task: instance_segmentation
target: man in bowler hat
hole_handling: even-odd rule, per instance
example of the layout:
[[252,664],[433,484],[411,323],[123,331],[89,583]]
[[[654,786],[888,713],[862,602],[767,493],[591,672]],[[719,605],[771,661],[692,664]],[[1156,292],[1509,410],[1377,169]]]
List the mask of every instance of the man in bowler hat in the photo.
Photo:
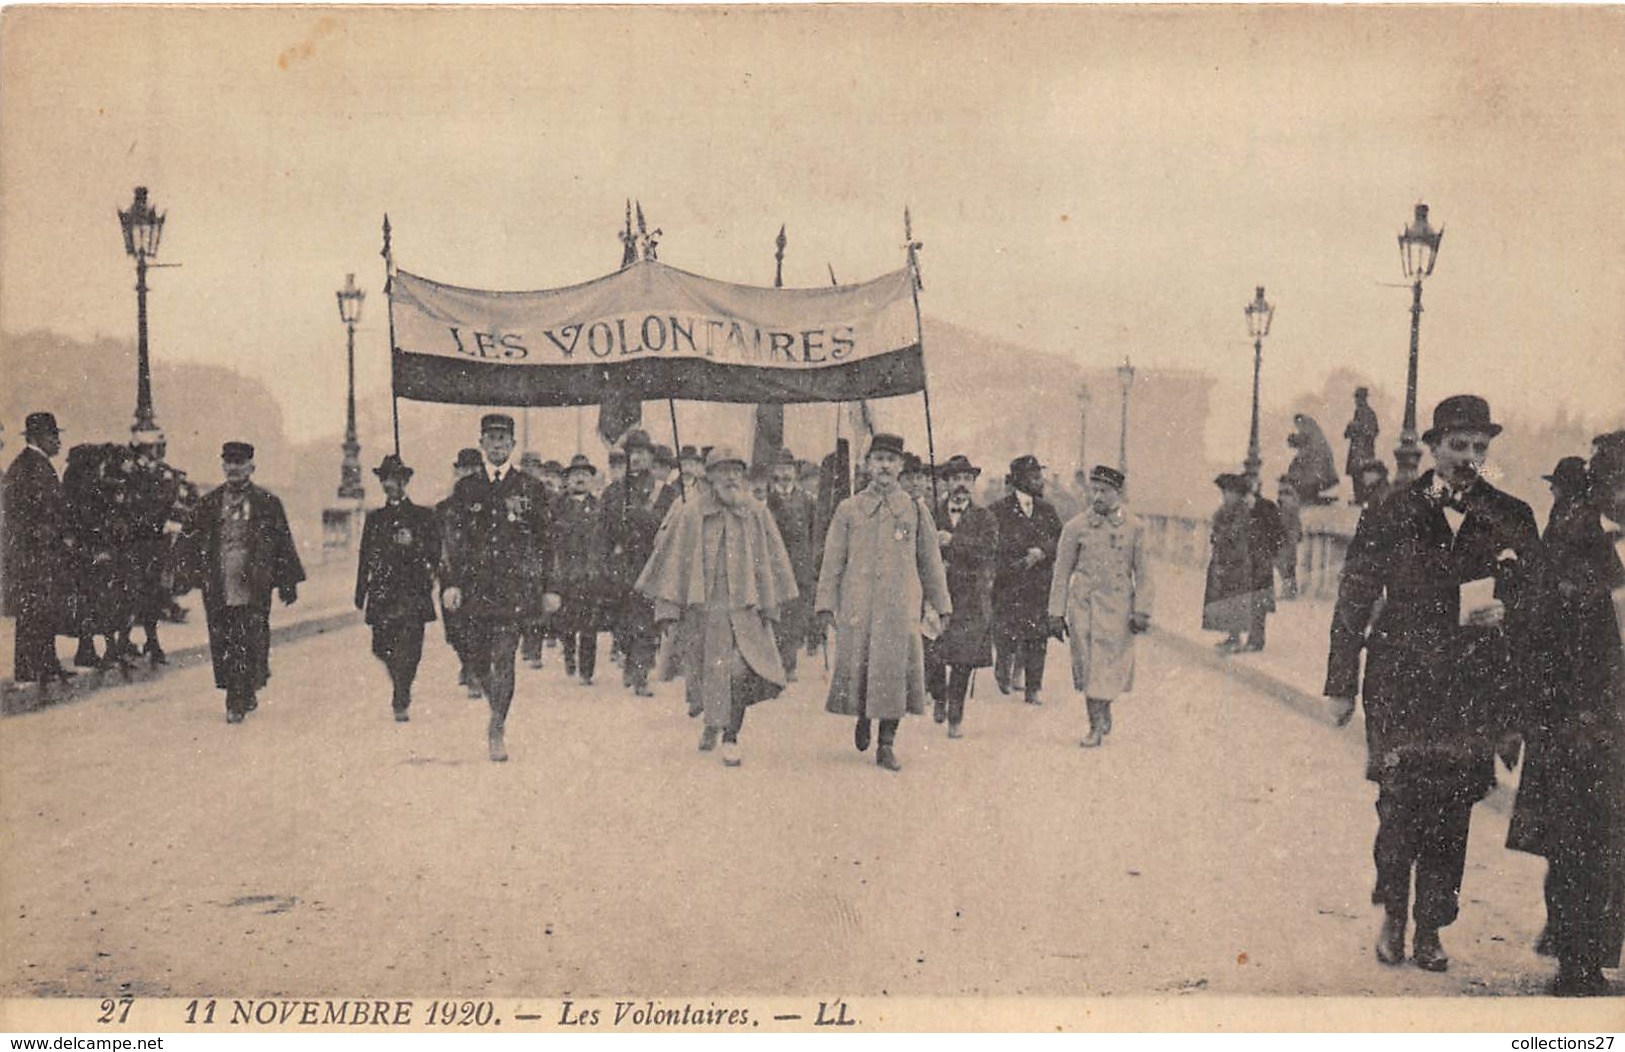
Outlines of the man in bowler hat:
[[414,504],[405,494],[413,472],[396,454],[388,454],[374,471],[387,497],[384,506],[368,512],[362,534],[355,591],[355,606],[365,612],[366,623],[372,627],[372,652],[387,666],[392,684],[392,708],[396,722],[407,722],[413,684],[421,658],[425,624],[435,619],[434,582],[440,558],[440,540],[435,514],[431,509]]
[[1491,486],[1480,473],[1491,442],[1501,431],[1483,398],[1461,394],[1439,402],[1424,440],[1436,466],[1362,515],[1347,555],[1330,632],[1325,694],[1335,702],[1338,723],[1346,724],[1363,696],[1368,754],[1366,776],[1378,785],[1373,902],[1385,910],[1374,953],[1383,964],[1402,963],[1408,911],[1415,922],[1413,959],[1423,970],[1444,971],[1449,963],[1438,932],[1457,918],[1472,807],[1494,787],[1496,754],[1510,765],[1517,757],[1518,707],[1530,692],[1530,648],[1543,552],[1530,506]]
[[618,635],[624,655],[623,680],[638,696],[652,696],[648,682],[658,644],[653,602],[633,589],[653,549],[655,536],[674,501],[677,493],[653,472],[654,445],[646,431],[634,430],[623,440],[629,464],[625,478],[606,487],[601,499],[604,537],[609,549],[607,563],[617,609]]
[[257,692],[269,680],[269,614],[273,590],[285,605],[295,603],[304,573],[281,501],[273,494],[251,482],[255,467],[253,445],[231,440],[222,446],[222,467],[226,482],[203,498],[182,536],[182,546],[202,588],[217,687],[226,691],[227,723],[241,723],[246,714],[257,709]]
[[514,418],[505,414],[487,414],[482,418],[480,444],[483,455],[482,468],[457,482],[447,510],[446,587],[443,600],[448,610],[464,612],[470,647],[491,712],[488,728],[489,757],[494,762],[506,762],[505,727],[514,692],[515,659],[524,623],[555,611],[559,598],[547,590],[551,561],[551,517],[545,488],[510,462],[514,446]]
[[66,597],[70,586],[66,542],[67,523],[61,482],[51,461],[61,450],[60,430],[52,412],[34,412],[25,417],[25,445],[12,462],[4,477],[5,533],[4,537],[4,612],[16,618],[14,668],[16,683],[39,682],[42,693],[51,680],[64,682],[75,674],[62,666],[55,651],[55,637],[66,625]]
[[993,512],[974,503],[973,495],[976,479],[982,471],[963,454],[956,454],[942,465],[941,472],[947,485],[942,502],[935,508],[934,523],[954,616],[936,638],[924,644],[928,685],[934,700],[934,722],[947,724],[948,738],[960,739],[966,699],[974,669],[992,666],[992,588],[999,552],[998,524]]
[[579,676],[583,686],[591,686],[596,672],[598,632],[604,627],[605,564],[606,548],[601,527],[600,499],[591,492],[597,469],[585,454],[576,454],[565,471],[565,493],[555,507],[553,529],[554,573],[551,584],[560,597],[560,606],[551,623],[560,635],[566,676]]
[[1045,473],[1036,456],[1024,455],[1013,460],[1009,467],[1010,493],[993,507],[999,530],[999,562],[994,582],[993,601],[996,682],[1002,694],[1010,692],[1018,670],[1023,674],[1025,702],[1040,705],[1049,627],[1047,608],[1056,550],[1062,525],[1052,505],[1044,500]]

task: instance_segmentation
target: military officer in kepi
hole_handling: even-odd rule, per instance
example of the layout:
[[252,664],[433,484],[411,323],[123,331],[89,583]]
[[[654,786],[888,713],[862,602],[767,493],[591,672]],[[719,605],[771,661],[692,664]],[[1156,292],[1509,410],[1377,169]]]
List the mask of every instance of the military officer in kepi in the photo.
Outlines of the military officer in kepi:
[[355,593],[355,607],[365,611],[365,622],[372,627],[372,651],[387,667],[392,683],[392,708],[396,722],[407,722],[412,687],[421,657],[426,623],[435,620],[434,583],[440,557],[440,540],[434,510],[414,504],[405,494],[413,472],[396,454],[389,454],[374,471],[386,495],[385,505],[367,513],[360,546]]
[[974,669],[992,666],[992,590],[999,549],[997,520],[991,510],[977,506],[973,500],[974,484],[981,470],[962,454],[956,454],[941,467],[948,491],[935,512],[936,534],[954,614],[950,624],[934,639],[925,643],[928,686],[935,700],[934,718],[937,723],[948,723],[948,738],[960,738],[965,703]]
[[464,613],[469,646],[491,710],[488,731],[490,760],[506,762],[505,727],[514,692],[515,658],[524,624],[557,610],[558,596],[549,591],[551,524],[547,495],[541,484],[509,462],[514,448],[514,418],[505,414],[488,414],[482,418],[480,445],[484,460],[480,470],[457,481],[447,507],[446,586],[443,599],[447,610]]
[[222,468],[227,481],[203,498],[181,538],[188,562],[202,588],[217,687],[226,691],[227,722],[237,724],[258,707],[257,692],[269,680],[269,615],[273,590],[286,606],[297,600],[297,584],[306,578],[280,499],[252,483],[255,447],[243,441],[228,441],[222,447]]
[[1543,554],[1530,506],[1488,484],[1480,472],[1491,442],[1501,431],[1483,398],[1461,394],[1440,402],[1422,439],[1432,453],[1436,467],[1363,514],[1347,554],[1330,632],[1325,694],[1335,702],[1338,723],[1346,724],[1363,696],[1368,755],[1366,777],[1378,784],[1374,902],[1386,911],[1374,949],[1379,962],[1402,963],[1408,911],[1416,923],[1412,957],[1423,970],[1444,971],[1449,963],[1438,932],[1457,918],[1472,809],[1495,785],[1495,757],[1516,762],[1518,711],[1535,690],[1533,641]]
[[1100,746],[1112,727],[1111,702],[1132,688],[1134,675],[1134,636],[1149,628],[1154,592],[1141,522],[1121,504],[1125,475],[1112,468],[1097,464],[1089,475],[1089,506],[1064,525],[1058,545],[1048,604],[1051,629],[1058,638],[1069,638],[1074,689],[1085,694],[1089,724],[1088,735],[1079,743],[1085,747]]

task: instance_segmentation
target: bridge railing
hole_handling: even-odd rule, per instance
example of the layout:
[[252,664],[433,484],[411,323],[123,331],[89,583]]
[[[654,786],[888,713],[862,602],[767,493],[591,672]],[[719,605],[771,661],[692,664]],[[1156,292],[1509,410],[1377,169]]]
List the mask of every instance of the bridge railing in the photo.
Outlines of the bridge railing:
[[[1300,596],[1335,600],[1343,564],[1352,535],[1342,528],[1305,521],[1297,555],[1297,578]],[[1145,525],[1149,550],[1154,558],[1178,565],[1205,569],[1210,559],[1211,520],[1205,517],[1139,512],[1139,517]]]

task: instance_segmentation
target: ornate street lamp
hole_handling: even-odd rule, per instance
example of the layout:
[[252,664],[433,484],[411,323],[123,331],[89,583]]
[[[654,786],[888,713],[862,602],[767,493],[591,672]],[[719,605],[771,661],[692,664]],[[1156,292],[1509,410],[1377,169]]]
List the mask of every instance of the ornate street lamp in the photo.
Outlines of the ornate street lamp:
[[1126,444],[1127,438],[1130,392],[1134,379],[1135,371],[1128,356],[1125,356],[1123,363],[1117,370],[1122,392],[1120,427],[1119,471],[1127,475],[1127,465]]
[[146,187],[136,187],[130,209],[118,211],[127,253],[135,260],[137,273],[138,317],[138,362],[137,399],[132,432],[156,431],[157,427],[152,403],[146,296],[147,290],[146,274],[150,260],[157,256],[166,213],[156,212],[148,202]]
[[1404,275],[1412,284],[1413,295],[1405,409],[1400,443],[1396,450],[1396,485],[1403,485],[1416,479],[1420,455],[1416,425],[1416,409],[1419,343],[1419,323],[1422,310],[1422,290],[1424,279],[1432,274],[1443,233],[1442,228],[1436,230],[1429,224],[1427,204],[1419,203],[1415,206],[1414,221],[1398,235]]
[[1254,360],[1250,435],[1247,456],[1244,462],[1244,469],[1250,480],[1256,485],[1259,479],[1261,464],[1259,433],[1261,357],[1263,339],[1269,334],[1274,308],[1265,298],[1265,286],[1257,286],[1254,300],[1244,308],[1249,333],[1254,343]]
[[348,389],[347,394],[347,419],[341,469],[341,481],[337,494],[340,500],[363,500],[365,495],[361,476],[360,449],[356,427],[355,395],[354,335],[360,316],[365,293],[355,285],[353,273],[347,274],[345,287],[336,293],[339,311],[347,330]]

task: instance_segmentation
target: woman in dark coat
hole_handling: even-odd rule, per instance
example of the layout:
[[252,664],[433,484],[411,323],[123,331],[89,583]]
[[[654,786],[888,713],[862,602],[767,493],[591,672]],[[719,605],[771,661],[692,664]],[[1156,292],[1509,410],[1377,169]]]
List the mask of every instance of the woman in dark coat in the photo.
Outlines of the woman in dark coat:
[[1204,630],[1225,632],[1227,636],[1216,646],[1227,653],[1241,648],[1241,634],[1251,628],[1253,600],[1256,584],[1250,553],[1251,515],[1244,499],[1247,488],[1246,476],[1226,473],[1215,478],[1223,496],[1223,504],[1213,517],[1210,541],[1210,556],[1204,593],[1202,626]]
[[[1601,994],[1608,988],[1600,969],[1619,966],[1625,933],[1625,655],[1613,593],[1625,593],[1625,569],[1602,523],[1598,505],[1579,498],[1579,486],[1564,492],[1562,464],[1556,476],[1548,476],[1558,496],[1546,534],[1547,560],[1540,699],[1526,721],[1526,755],[1507,845],[1549,859],[1545,890],[1547,925],[1538,950],[1557,957],[1560,969],[1552,992],[1561,995]],[[1613,490],[1625,479],[1625,459],[1614,465]],[[1606,475],[1599,479],[1599,494],[1610,488]]]

